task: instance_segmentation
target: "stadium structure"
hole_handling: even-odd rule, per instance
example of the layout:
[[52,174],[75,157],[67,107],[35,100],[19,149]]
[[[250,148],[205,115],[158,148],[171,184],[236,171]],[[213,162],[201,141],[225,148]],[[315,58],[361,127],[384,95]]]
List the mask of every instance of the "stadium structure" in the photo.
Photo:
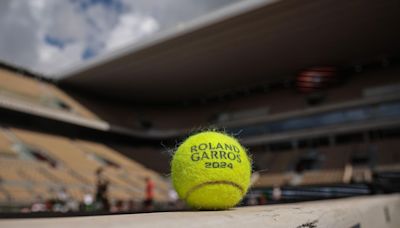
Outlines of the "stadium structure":
[[1,132],[0,137],[0,204],[9,209],[21,208],[38,200],[54,198],[61,188],[79,202],[83,202],[85,194],[94,194],[94,171],[100,167],[108,167],[105,173],[111,181],[110,197],[114,203],[120,200],[138,202],[144,199],[144,178],[150,177],[156,181],[156,200],[161,208],[167,208],[171,190],[168,178],[171,151],[183,138],[195,131],[210,128],[223,130],[238,137],[252,156],[255,174],[252,188],[242,205],[290,202],[398,192],[400,188],[400,83],[400,31],[398,27],[400,2],[394,0],[382,1],[305,1],[286,0],[282,1],[243,1],[129,47],[98,58],[82,66],[73,67],[59,75],[52,81],[14,66],[4,64],[0,73]]

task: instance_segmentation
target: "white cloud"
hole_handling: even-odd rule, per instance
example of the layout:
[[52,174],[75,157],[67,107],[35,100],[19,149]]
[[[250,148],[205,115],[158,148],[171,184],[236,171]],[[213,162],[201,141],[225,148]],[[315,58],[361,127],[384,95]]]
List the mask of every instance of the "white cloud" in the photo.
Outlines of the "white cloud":
[[110,2],[115,5],[109,5],[110,1],[105,1],[101,4],[94,4],[90,1],[82,0],[61,1],[53,0],[1,0],[0,5],[0,59],[51,76],[73,65],[81,63],[87,58],[102,54],[135,42],[158,31],[162,30],[203,14],[213,9],[238,0],[206,0],[202,1],[188,0],[114,0]]
[[0,29],[1,33],[0,40],[0,58],[23,66],[34,67],[37,56],[37,30],[38,26],[31,12],[30,6],[20,1],[0,1]]
[[153,18],[139,15],[126,14],[126,15],[121,16],[120,20],[118,24],[111,32],[106,44],[106,50],[114,50],[135,42],[144,36],[148,35],[153,33],[159,29],[159,25]]
[[[73,64],[79,63],[81,60],[81,54],[84,49],[83,42],[77,42],[66,46],[64,49],[59,49],[59,48],[41,43],[40,42],[38,50],[39,58],[35,70],[40,72],[44,72],[50,75],[54,74],[59,70],[65,69]],[[48,65],[51,63],[55,65],[52,66]]]

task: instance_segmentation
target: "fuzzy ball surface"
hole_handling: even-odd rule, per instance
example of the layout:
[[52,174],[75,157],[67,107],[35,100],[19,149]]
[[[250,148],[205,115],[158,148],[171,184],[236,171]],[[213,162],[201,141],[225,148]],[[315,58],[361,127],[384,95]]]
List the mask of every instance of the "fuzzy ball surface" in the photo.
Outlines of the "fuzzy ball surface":
[[192,208],[204,210],[221,210],[231,208],[238,204],[246,193],[249,187],[251,174],[251,164],[246,151],[236,139],[223,133],[215,131],[206,131],[191,136],[184,141],[177,149],[171,163],[171,173],[173,184],[180,198],[184,200]]

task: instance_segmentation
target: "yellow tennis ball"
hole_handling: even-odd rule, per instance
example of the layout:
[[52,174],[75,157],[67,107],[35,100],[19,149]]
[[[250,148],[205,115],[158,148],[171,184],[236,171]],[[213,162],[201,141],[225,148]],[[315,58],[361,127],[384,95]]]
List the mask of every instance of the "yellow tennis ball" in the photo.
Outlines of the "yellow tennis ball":
[[245,150],[236,139],[220,132],[212,131],[206,131],[191,136],[180,145],[175,153],[171,163],[171,173],[173,184],[180,198],[184,200],[190,206],[197,209],[218,210],[230,208],[238,204],[246,193],[250,184],[251,168],[251,164]]

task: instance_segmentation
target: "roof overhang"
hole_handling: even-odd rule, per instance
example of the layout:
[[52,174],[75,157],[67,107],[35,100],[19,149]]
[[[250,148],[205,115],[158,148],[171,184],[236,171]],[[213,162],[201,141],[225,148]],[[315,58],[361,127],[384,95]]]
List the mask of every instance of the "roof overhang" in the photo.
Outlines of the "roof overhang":
[[140,101],[176,101],[220,94],[245,87],[294,77],[297,71],[308,66],[323,65],[345,65],[362,63],[370,59],[398,54],[400,50],[400,29],[398,29],[400,3],[396,0],[378,1],[353,0],[349,1],[321,0],[309,1],[287,0],[275,1],[244,1],[189,23],[130,46],[98,58],[84,65],[73,68],[59,76],[61,85],[111,97]]

